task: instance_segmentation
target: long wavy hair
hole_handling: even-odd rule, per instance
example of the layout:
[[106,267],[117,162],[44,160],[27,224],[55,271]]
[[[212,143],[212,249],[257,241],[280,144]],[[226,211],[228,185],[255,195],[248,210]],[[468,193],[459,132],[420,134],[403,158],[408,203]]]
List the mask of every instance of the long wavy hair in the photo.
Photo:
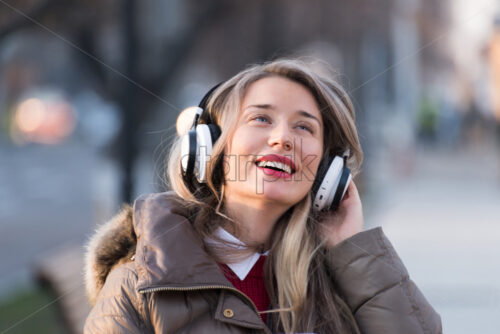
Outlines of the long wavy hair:
[[[219,125],[223,132],[213,147],[211,159],[207,167],[207,183],[201,184],[194,180],[194,186],[187,183],[182,176],[181,163],[181,137],[176,138],[167,159],[167,175],[168,185],[192,211],[192,221],[194,228],[202,240],[217,240],[224,245],[223,241],[216,237],[215,232],[219,226],[229,225],[238,231],[238,223],[223,213],[225,176],[224,171],[224,150],[237,126],[241,103],[250,85],[260,79],[275,76],[286,78],[305,86],[315,98],[324,123],[323,159],[331,153],[341,155],[346,148],[350,149],[348,164],[354,175],[358,173],[363,157],[355,123],[355,115],[352,103],[346,92],[328,69],[320,71],[302,61],[293,59],[280,59],[247,68],[222,84],[211,95],[206,108],[212,121]],[[354,317],[337,290],[325,262],[326,248],[319,232],[321,217],[311,209],[311,196],[309,192],[305,197],[284,213],[276,223],[271,234],[271,247],[266,261],[264,274],[267,288],[271,301],[271,310],[265,311],[271,319],[273,329],[287,333],[302,332],[337,333],[359,333]],[[206,250],[219,262],[228,263],[242,256],[257,251],[252,246],[239,251],[234,245],[224,244],[235,251],[228,252],[212,243],[205,243]],[[199,123],[208,122],[206,118]]]

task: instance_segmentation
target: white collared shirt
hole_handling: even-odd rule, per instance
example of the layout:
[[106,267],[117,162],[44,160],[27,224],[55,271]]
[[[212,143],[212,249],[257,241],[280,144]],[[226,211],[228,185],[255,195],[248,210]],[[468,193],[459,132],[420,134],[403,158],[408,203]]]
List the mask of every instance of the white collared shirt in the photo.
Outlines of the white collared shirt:
[[[227,264],[228,267],[237,275],[240,280],[244,280],[253,267],[260,257],[262,255],[267,255],[270,251],[265,251],[267,252],[261,254],[257,252],[253,254],[248,257],[241,260],[240,261]],[[240,245],[242,246],[237,248],[244,248],[245,244],[221,227],[219,227],[215,233],[220,239]],[[212,243],[216,243],[216,240],[209,240],[208,242]]]

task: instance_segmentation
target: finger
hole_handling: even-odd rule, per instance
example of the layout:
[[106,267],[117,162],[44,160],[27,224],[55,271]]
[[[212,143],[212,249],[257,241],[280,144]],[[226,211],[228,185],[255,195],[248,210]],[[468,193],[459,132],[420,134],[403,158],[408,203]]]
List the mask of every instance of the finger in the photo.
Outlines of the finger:
[[352,193],[353,195],[354,190],[353,189],[353,183],[355,183],[351,180],[350,180],[347,186],[346,193],[345,191],[344,199],[345,199],[349,198]]
[[344,197],[343,202],[348,202],[350,203],[358,198],[359,198],[359,196],[357,188],[353,180],[352,179],[349,183],[346,193]]
[[348,191],[354,193],[352,194],[357,194],[358,192],[357,188],[353,180],[351,180],[349,185],[348,187]]

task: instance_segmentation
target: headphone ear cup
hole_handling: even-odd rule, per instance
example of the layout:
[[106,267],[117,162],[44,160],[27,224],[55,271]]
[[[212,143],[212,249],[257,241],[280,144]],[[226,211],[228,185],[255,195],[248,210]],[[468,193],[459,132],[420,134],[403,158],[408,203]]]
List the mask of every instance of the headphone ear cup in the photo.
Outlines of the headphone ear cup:
[[197,152],[195,161],[195,168],[194,172],[197,178],[199,183],[206,183],[206,176],[207,166],[212,157],[212,152],[213,146],[218,138],[220,137],[221,131],[217,125],[213,124],[200,124],[196,127],[197,141]]
[[335,210],[338,208],[347,190],[349,184],[352,178],[351,172],[349,168],[345,166],[344,165],[342,172],[342,174],[340,178],[339,183],[336,190],[335,195],[332,202],[330,206],[330,209]]
[[197,153],[194,173],[197,178],[199,183],[206,183],[206,174],[207,164],[211,157],[212,147],[212,139],[209,126],[206,124],[200,124],[196,127],[197,141]]
[[315,197],[324,178],[332,162],[335,157],[335,155],[329,155],[329,156],[321,161],[318,167],[318,168],[315,179],[314,179],[311,191],[313,196],[312,195],[313,199]]
[[181,166],[183,174],[187,178],[191,178],[194,172],[196,162],[197,150],[197,134],[195,129],[191,129],[188,133],[184,134],[181,140]]
[[216,140],[220,137],[221,131],[217,125],[213,124],[198,124],[195,129],[191,129],[187,134],[183,135],[181,146],[181,165],[185,178],[189,184],[195,175],[199,183],[206,183],[206,175],[207,163],[211,160],[212,147]]
[[322,170],[318,170],[317,176],[313,185],[313,210],[318,211],[330,209],[333,201],[337,194],[339,184],[342,178],[344,167],[344,159],[339,156],[334,156],[327,159],[332,161],[326,167],[322,166]]

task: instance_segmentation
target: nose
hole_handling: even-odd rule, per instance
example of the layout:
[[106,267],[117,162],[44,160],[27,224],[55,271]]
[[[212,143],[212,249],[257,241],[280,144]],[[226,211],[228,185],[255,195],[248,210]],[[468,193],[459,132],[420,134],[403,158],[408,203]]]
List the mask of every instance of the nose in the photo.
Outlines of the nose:
[[293,139],[291,135],[287,126],[283,124],[284,125],[276,125],[273,129],[269,137],[268,142],[270,146],[275,147],[275,146],[282,147],[285,151],[289,151],[293,149]]

